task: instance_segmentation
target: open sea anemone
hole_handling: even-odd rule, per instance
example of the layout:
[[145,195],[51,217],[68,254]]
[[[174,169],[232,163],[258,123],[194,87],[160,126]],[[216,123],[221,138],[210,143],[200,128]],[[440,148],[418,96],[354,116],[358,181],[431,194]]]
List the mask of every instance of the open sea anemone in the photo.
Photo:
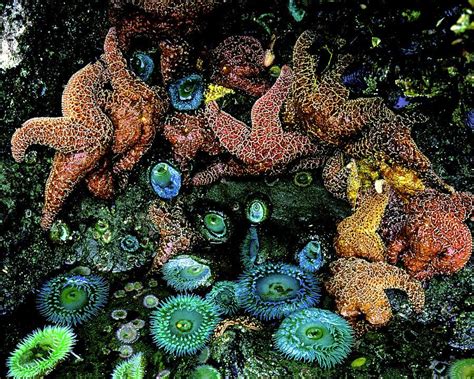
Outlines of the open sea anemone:
[[320,241],[316,240],[311,240],[298,252],[296,257],[299,265],[303,270],[310,272],[315,272],[319,270],[323,266],[324,262],[324,250],[323,246]]
[[297,311],[284,319],[274,335],[275,347],[288,358],[310,362],[316,362],[324,369],[330,368],[340,363],[343,359],[347,357],[351,349],[353,342],[353,332],[347,321],[338,315],[330,311],[316,308],[310,308]]
[[206,299],[214,303],[219,309],[223,315],[231,316],[236,314],[240,307],[236,295],[237,284],[235,282],[227,281],[221,281],[215,283],[210,292],[206,295]]
[[127,323],[123,325],[116,331],[116,336],[118,340],[122,343],[127,344],[131,344],[135,342],[139,339],[140,335],[140,333],[138,329],[131,323]]
[[293,265],[282,263],[274,263],[268,262],[254,267],[245,271],[239,279],[237,287],[237,297],[239,302],[244,309],[255,317],[265,320],[276,319],[286,316],[297,310],[314,306],[318,302],[320,295],[320,290],[318,281],[312,275]]
[[204,89],[202,77],[196,74],[194,74],[184,77],[173,83],[169,87],[169,93],[172,106],[179,111],[183,111],[194,110],[198,108],[204,99]]
[[145,367],[146,365],[144,357],[142,353],[137,353],[132,356],[127,360],[120,363],[116,366],[112,374],[112,379],[143,379],[145,376]]
[[218,308],[210,301],[195,295],[179,295],[166,299],[157,310],[153,311],[151,315],[150,326],[152,337],[157,346],[163,349],[167,352],[175,356],[179,356],[195,354],[204,347],[214,330],[220,320]]
[[181,255],[170,259],[163,265],[162,270],[163,278],[169,286],[179,291],[190,291],[200,287],[209,286],[212,282],[212,276],[210,267],[202,260],[188,255]]
[[48,321],[62,325],[78,325],[92,318],[105,304],[107,300],[109,290],[109,286],[103,278],[94,275],[88,276],[76,276],[60,275],[50,280],[44,284],[39,293],[37,300],[37,307],[39,311]]
[[222,376],[218,370],[212,366],[208,365],[200,365],[195,368],[191,373],[190,378],[193,379],[220,379],[223,377]]
[[222,212],[213,210],[209,210],[203,215],[199,215],[199,229],[202,236],[212,243],[223,243],[227,241],[229,237],[230,233],[230,229],[229,220],[227,216]]
[[449,367],[448,376],[449,374],[449,379],[463,379],[474,378],[474,358],[470,358],[466,359],[462,359],[454,361]]
[[161,198],[167,200],[171,199],[177,196],[180,190],[182,182],[182,177],[180,172],[168,163],[164,162],[160,162],[153,167],[150,173],[150,182],[153,189],[156,194]]
[[65,359],[75,345],[76,337],[72,330],[69,326],[48,326],[34,331],[20,342],[7,360],[8,376],[16,378],[37,378],[45,375],[52,371],[59,362]]

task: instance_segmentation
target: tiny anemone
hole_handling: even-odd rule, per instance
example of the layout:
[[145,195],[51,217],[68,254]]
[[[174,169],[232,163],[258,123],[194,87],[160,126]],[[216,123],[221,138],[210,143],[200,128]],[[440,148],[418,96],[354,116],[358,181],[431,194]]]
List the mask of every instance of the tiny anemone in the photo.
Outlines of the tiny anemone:
[[149,80],[153,73],[155,67],[153,59],[150,55],[144,52],[136,51],[132,56],[130,60],[130,67],[135,74],[142,80],[146,82]]
[[237,284],[231,281],[221,281],[215,283],[210,292],[206,295],[206,299],[212,301],[219,309],[223,315],[231,316],[236,314],[240,307],[236,296],[236,292]]
[[138,250],[140,246],[140,244],[138,240],[135,236],[129,235],[125,235],[120,241],[120,246],[122,250],[132,253]]
[[58,243],[63,243],[70,239],[71,235],[71,228],[65,223],[61,221],[56,221],[52,226],[50,230],[50,238],[53,242]]
[[140,336],[140,332],[132,323],[128,323],[123,325],[116,331],[116,336],[118,340],[122,343],[127,344],[131,344],[137,341]]
[[219,310],[213,303],[198,296],[192,294],[188,295],[179,295],[171,297],[164,301],[158,309],[152,312],[151,317],[151,331],[152,337],[157,346],[163,349],[167,352],[176,356],[190,355],[195,353],[204,347],[214,330],[220,320],[219,315]]
[[47,326],[42,329],[36,330],[22,340],[11,354],[7,361],[7,366],[9,370],[8,376],[16,378],[34,378],[41,377],[52,371],[59,362],[66,358],[69,353],[71,353],[76,341],[76,337],[72,330],[69,326],[64,327],[58,326]]
[[212,275],[210,267],[201,259],[187,255],[181,255],[172,258],[165,263],[162,268],[163,279],[165,280],[170,287],[172,287],[178,291],[190,291],[200,287],[204,287],[209,286],[212,282]]
[[191,373],[190,378],[193,379],[220,379],[223,377],[222,376],[218,370],[212,366],[208,365],[198,365]]
[[156,194],[161,198],[167,200],[171,199],[177,196],[180,190],[182,182],[182,176],[180,172],[175,168],[169,164],[165,162],[160,162],[151,169],[150,178],[151,185]]
[[295,185],[302,188],[307,187],[313,182],[313,178],[311,173],[306,171],[299,171],[301,172],[297,172],[294,176],[293,181]]
[[135,319],[130,322],[130,324],[136,329],[142,329],[145,325],[145,321],[141,319]]
[[465,379],[474,377],[474,358],[463,359],[457,360],[450,364],[448,373],[449,375],[449,379]]
[[257,260],[258,255],[260,248],[258,233],[256,226],[252,225],[247,233],[241,246],[241,261],[245,268],[249,269],[254,266]]
[[323,369],[331,368],[346,358],[351,350],[353,342],[353,333],[352,329],[346,320],[334,313],[327,310],[312,308],[297,311],[284,319],[274,335],[275,347],[288,358],[310,362],[316,361]]
[[296,257],[299,265],[303,270],[310,272],[315,272],[319,270],[323,265],[325,261],[324,256],[323,245],[320,241],[316,240],[311,240],[298,252]]
[[103,278],[93,275],[87,277],[76,275],[77,276],[60,275],[50,280],[44,284],[39,293],[37,300],[37,307],[40,313],[49,321],[63,325],[78,325],[92,318],[105,304],[107,300],[109,290],[109,286]]
[[145,376],[145,368],[146,364],[145,359],[142,353],[137,353],[132,356],[128,359],[126,361],[122,362],[116,366],[112,374],[112,379],[143,379]]
[[116,309],[112,311],[111,314],[112,319],[117,320],[125,319],[127,316],[127,311],[124,309]]
[[270,209],[269,202],[262,198],[258,197],[254,197],[247,202],[246,207],[245,214],[246,212],[246,218],[253,224],[259,224],[267,220],[270,215]]
[[179,111],[183,111],[194,110],[198,108],[202,102],[204,97],[204,89],[202,77],[196,74],[193,74],[188,76],[184,77],[173,83],[169,87],[169,93],[172,106]]
[[159,300],[155,295],[149,294],[150,295],[146,295],[143,299],[143,303],[144,307],[149,308],[155,308],[158,306],[159,302]]
[[132,346],[124,344],[125,345],[121,345],[118,349],[119,356],[122,358],[128,358],[132,355],[134,351]]
[[237,297],[239,302],[244,309],[254,316],[261,319],[266,320],[281,318],[297,310],[314,306],[318,302],[320,295],[320,290],[318,280],[308,273],[296,266],[283,263],[275,263],[267,262],[247,270],[240,276],[237,287]]
[[229,220],[227,216],[222,212],[213,210],[209,210],[203,215],[199,215],[199,229],[202,236],[212,243],[223,243],[227,241],[229,237],[230,233],[230,229]]

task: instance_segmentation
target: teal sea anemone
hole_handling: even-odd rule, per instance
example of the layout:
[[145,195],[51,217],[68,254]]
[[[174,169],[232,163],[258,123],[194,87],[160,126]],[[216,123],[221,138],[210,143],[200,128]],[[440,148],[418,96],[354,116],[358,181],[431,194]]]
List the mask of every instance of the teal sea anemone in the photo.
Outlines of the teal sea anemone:
[[271,211],[270,209],[269,202],[261,197],[255,196],[247,202],[245,211],[246,217],[252,224],[260,224],[267,220],[270,215]]
[[248,269],[254,266],[257,259],[260,248],[260,245],[257,228],[255,225],[251,225],[247,233],[241,246],[241,261],[244,267]]
[[324,255],[324,245],[320,241],[316,240],[309,241],[298,253],[296,257],[300,267],[304,270],[310,272],[316,272],[322,267],[325,262]]
[[324,369],[333,367],[339,363],[349,355],[353,342],[353,332],[347,321],[338,315],[327,310],[312,308],[297,311],[285,318],[274,335],[275,347],[288,358],[310,362],[316,362]]
[[187,255],[180,255],[169,260],[163,265],[162,270],[163,278],[169,286],[179,291],[190,291],[200,287],[204,287],[209,286],[212,282],[212,276],[210,267],[201,259]]
[[167,352],[175,356],[191,355],[197,353],[207,342],[219,321],[220,321],[218,308],[211,302],[195,295],[179,295],[166,299],[157,310],[153,311],[151,315],[150,326],[152,337],[157,346],[163,349]]
[[202,236],[206,239],[212,243],[223,243],[227,241],[229,237],[230,233],[230,229],[229,220],[227,216],[222,212],[215,210],[209,210],[203,215],[199,215],[199,229]]
[[449,374],[449,379],[465,379],[474,378],[474,358],[470,358],[466,359],[462,359],[454,361],[449,367],[448,376]]
[[318,302],[320,295],[320,290],[318,281],[312,275],[293,265],[282,263],[273,263],[269,262],[254,267],[244,272],[239,279],[237,286],[237,297],[239,302],[244,309],[255,317],[265,320],[275,319],[283,317],[297,310],[314,306]]
[[221,281],[215,283],[210,292],[206,295],[206,299],[209,300],[215,304],[223,315],[231,316],[236,314],[239,310],[240,306],[237,299],[236,293],[237,285],[235,282],[227,281]]
[[144,357],[142,353],[137,353],[132,356],[128,359],[126,361],[122,362],[116,366],[112,374],[112,379],[143,379],[145,376],[145,369],[146,363]]
[[218,370],[212,366],[208,365],[200,365],[195,368],[192,372],[190,376],[191,379],[220,379],[223,377],[222,376]]
[[66,327],[58,326],[48,326],[41,329],[35,330],[18,344],[16,348],[7,360],[8,376],[16,378],[35,378],[44,376],[53,370],[59,362],[65,359],[72,350],[76,341],[76,337],[71,328],[67,326]]
[[48,321],[62,325],[78,325],[92,318],[105,304],[107,300],[109,289],[108,285],[103,278],[94,275],[88,276],[75,276],[61,275],[50,280],[44,284],[39,293],[37,300],[37,307],[39,311]]
[[122,250],[132,253],[138,250],[140,246],[140,244],[138,240],[135,236],[129,235],[125,235],[120,241],[120,246]]

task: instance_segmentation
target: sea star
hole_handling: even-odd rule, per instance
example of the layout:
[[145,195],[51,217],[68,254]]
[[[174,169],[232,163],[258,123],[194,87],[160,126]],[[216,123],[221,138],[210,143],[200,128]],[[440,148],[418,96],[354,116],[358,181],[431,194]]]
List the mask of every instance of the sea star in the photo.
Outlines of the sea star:
[[[26,149],[33,144],[41,144],[49,146],[57,150],[45,190],[45,202],[41,224],[44,229],[49,228],[60,210],[65,199],[80,180],[85,179],[91,192],[101,198],[109,198],[113,195],[114,183],[112,172],[122,178],[130,170],[152,143],[158,118],[166,109],[166,104],[155,91],[147,87],[132,73],[127,70],[126,62],[118,48],[114,29],[110,28],[104,44],[104,63],[100,60],[85,67],[71,77],[63,93],[62,102],[63,117],[30,119],[12,135],[12,154],[16,161],[23,160]],[[106,89],[111,83],[112,91]]]
[[471,217],[474,211],[474,195],[467,192],[444,194],[431,189],[423,192],[411,199],[404,209],[406,215],[402,220],[402,224],[396,237],[388,246],[387,253],[390,262],[396,263],[400,255],[406,269],[411,275],[420,280],[428,279],[437,274],[451,274],[461,269],[470,258],[472,250],[472,237],[468,227],[464,224],[465,220]]
[[330,295],[335,297],[337,311],[354,325],[356,329],[361,330],[365,324],[357,319],[362,315],[371,326],[378,327],[386,325],[392,317],[391,307],[385,291],[387,289],[398,289],[406,292],[409,300],[417,313],[423,309],[425,298],[424,291],[420,283],[399,268],[383,262],[370,262],[357,258],[342,258],[330,264],[330,270],[333,275],[324,285]]
[[265,52],[261,44],[257,39],[247,36],[232,36],[227,38],[213,50],[211,58],[211,66],[213,70],[211,78],[213,82],[232,89],[239,89],[254,96],[262,96],[270,87],[269,82],[263,79]]
[[315,32],[306,31],[301,34],[294,47],[293,60],[295,76],[290,98],[286,106],[286,112],[289,120],[296,119],[300,120],[306,131],[318,139],[332,145],[336,146],[353,158],[362,159],[372,156],[376,156],[389,162],[394,162],[408,168],[417,170],[425,179],[442,188],[452,190],[432,170],[430,161],[417,147],[410,134],[410,126],[416,121],[407,116],[397,115],[386,106],[381,98],[367,98],[349,99],[350,91],[342,84],[341,76],[353,59],[349,56],[341,56],[334,68],[319,75],[316,70],[319,62],[316,56],[310,54],[309,50],[316,38]]
[[227,163],[219,163],[209,167],[206,171],[197,174],[193,179],[193,184],[198,185],[208,184],[222,176],[256,175],[273,171],[277,171],[282,167],[302,156],[316,155],[319,148],[307,137],[294,132],[284,132],[279,117],[279,112],[289,90],[292,79],[292,71],[288,66],[284,66],[278,79],[269,91],[255,102],[251,110],[252,126],[251,130],[242,122],[234,118],[230,115],[220,110],[216,102],[210,102],[206,108],[209,125],[222,146],[230,153],[237,158]]
[[379,193],[375,190],[371,191],[365,195],[354,214],[348,217],[338,224],[337,229],[337,235],[334,242],[335,249],[338,255],[342,257],[356,257],[365,258],[371,261],[381,261],[385,260],[384,252],[385,248],[383,241],[377,232],[389,199],[389,189],[382,189]]

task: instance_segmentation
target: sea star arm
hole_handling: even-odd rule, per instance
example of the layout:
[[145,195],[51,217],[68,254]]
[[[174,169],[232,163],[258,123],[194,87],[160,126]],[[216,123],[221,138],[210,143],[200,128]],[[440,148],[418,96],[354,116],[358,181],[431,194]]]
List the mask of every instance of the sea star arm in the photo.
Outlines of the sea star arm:
[[192,182],[193,185],[198,186],[208,185],[216,181],[225,176],[241,176],[246,174],[247,172],[242,165],[238,164],[236,161],[232,160],[228,163],[220,162],[212,165],[203,171],[198,173],[193,177]]

